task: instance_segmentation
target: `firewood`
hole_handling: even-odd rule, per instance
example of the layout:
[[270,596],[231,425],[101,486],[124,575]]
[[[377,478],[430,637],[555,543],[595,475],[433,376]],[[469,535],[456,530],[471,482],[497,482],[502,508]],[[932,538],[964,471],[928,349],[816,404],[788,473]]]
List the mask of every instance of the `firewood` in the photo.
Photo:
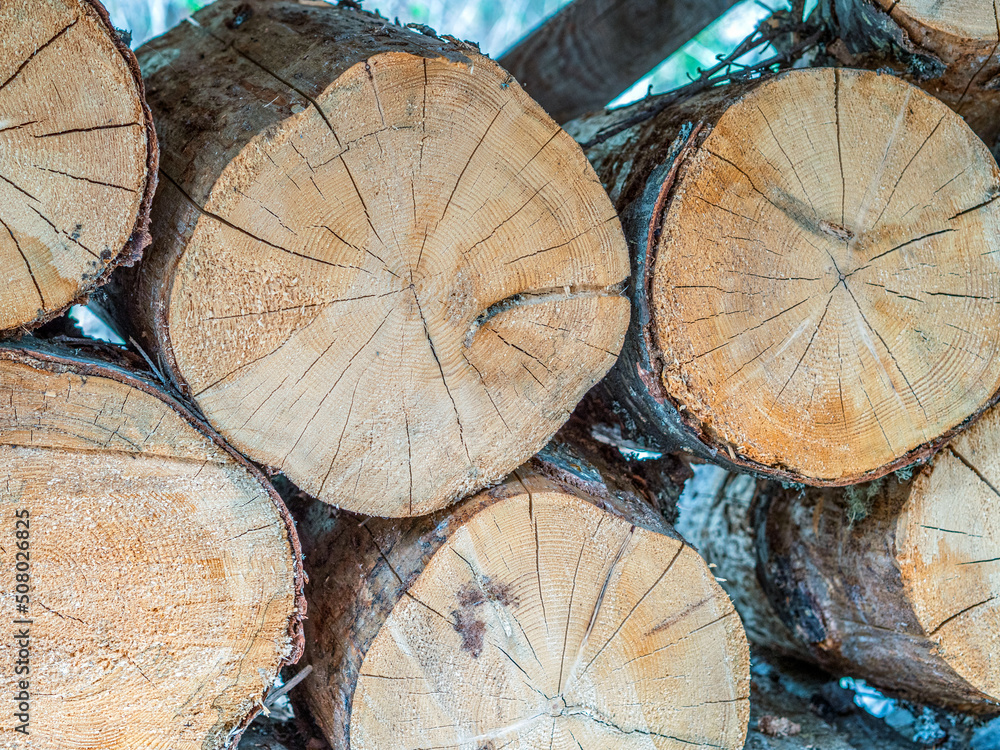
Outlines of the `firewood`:
[[582,141],[620,212],[632,253],[632,322],[621,358],[601,388],[602,399],[617,413],[627,432],[655,447],[684,450],[726,466],[816,485],[843,485],[877,477],[930,455],[989,406],[1000,386],[1000,313],[996,256],[1000,251],[1000,171],[986,147],[956,114],[918,88],[889,75],[842,69],[811,69],[709,90],[658,111],[656,99],[622,110],[579,120],[567,127]]
[[630,311],[620,287],[628,275],[627,252],[616,214],[580,148],[500,68],[469,45],[422,34],[350,8],[274,0],[246,4],[223,0],[139,51],[163,149],[163,183],[154,208],[155,243],[139,270],[121,276],[109,306],[229,442],[255,461],[282,471],[304,490],[327,502],[370,515],[401,516],[427,513],[500,480],[545,444],[586,391],[607,371],[619,351]]
[[734,4],[734,0],[573,0],[501,56],[498,62],[524,85],[529,94],[558,122],[565,122],[588,112],[600,110],[683,45]]
[[641,486],[626,475],[612,475],[560,443],[514,473],[503,484],[430,516],[398,522],[358,518],[315,502],[301,519],[311,604],[305,661],[316,670],[304,681],[306,703],[335,748],[502,747],[507,744],[560,748],[696,747],[741,748],[748,722],[749,663],[745,637],[734,608],[701,558],[657,514]]
[[169,748],[181,750],[234,748],[241,731],[261,709],[264,695],[282,667],[300,656],[305,605],[300,551],[290,515],[263,476],[196,421],[184,407],[145,380],[117,367],[55,350],[9,345],[0,349],[0,481],[5,541],[0,577],[7,642],[0,686],[9,703],[0,734],[4,747]]
[[[844,675],[862,676],[865,670],[839,662],[824,664],[833,671],[820,670],[811,649],[784,623],[766,594],[758,572],[764,564],[757,553],[768,549],[757,534],[764,532],[762,510],[776,486],[745,474],[729,473],[716,468],[698,471],[691,485],[686,485],[680,514],[675,527],[705,558],[740,614],[750,646],[752,658],[750,730],[745,750],[862,750],[873,748],[904,750],[916,747],[910,740],[919,733],[921,747],[929,744],[948,750],[965,750],[978,723],[969,715],[942,708],[934,695],[906,695],[931,701],[916,703],[885,697],[896,704],[889,717],[880,706],[876,716],[888,716],[891,725],[866,713],[874,708],[869,684],[868,708],[862,708],[856,700],[854,690],[837,685]],[[849,522],[875,501],[864,484],[852,492],[842,509]],[[793,736],[779,737],[768,733],[785,726],[783,719],[801,726],[801,732]],[[835,552],[830,547],[822,552],[828,561]],[[869,636],[874,642],[879,636],[874,625]],[[850,567],[857,559],[849,557],[844,564]],[[904,717],[908,712],[911,724],[907,727]],[[827,562],[825,572],[828,576],[832,569]],[[809,584],[819,584],[814,576]]]
[[1000,91],[997,86],[997,78],[1000,74],[1000,21],[995,3],[985,0],[957,3],[939,3],[926,0],[827,0],[824,5],[835,19],[835,26],[851,64],[876,67],[890,65],[953,108],[991,148],[995,148],[1000,132]]
[[54,318],[106,281],[115,266],[134,262],[148,242],[149,209],[156,182],[157,145],[135,57],[112,26],[104,8],[95,0],[21,0],[0,6],[0,266],[4,269],[0,299],[0,337],[28,330]]
[[906,480],[895,475],[877,484],[856,488],[800,491],[769,484],[761,489],[757,523],[757,558],[765,590],[782,619],[821,664],[838,673],[848,673],[912,698],[969,709],[995,712],[1000,701],[1000,668],[995,657],[1000,618],[997,546],[998,529],[992,512],[1000,498],[1000,410],[994,408],[966,433],[955,439],[929,464]]

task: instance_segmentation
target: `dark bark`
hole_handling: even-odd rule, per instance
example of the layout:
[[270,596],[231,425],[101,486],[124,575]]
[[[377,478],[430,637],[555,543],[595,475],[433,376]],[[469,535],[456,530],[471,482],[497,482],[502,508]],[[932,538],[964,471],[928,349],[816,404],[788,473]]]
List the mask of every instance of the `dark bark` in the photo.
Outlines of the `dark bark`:
[[556,121],[562,123],[587,112],[599,110],[688,41],[734,4],[732,0],[575,0],[548,19],[500,57],[499,63],[510,72]]

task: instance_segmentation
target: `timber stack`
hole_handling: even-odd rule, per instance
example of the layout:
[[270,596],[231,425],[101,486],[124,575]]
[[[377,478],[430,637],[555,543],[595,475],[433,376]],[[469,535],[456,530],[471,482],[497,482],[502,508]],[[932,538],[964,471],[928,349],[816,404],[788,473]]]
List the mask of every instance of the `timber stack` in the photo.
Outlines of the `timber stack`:
[[[996,7],[979,2],[962,11],[916,0],[822,0],[815,19],[793,25],[808,40],[718,86],[707,72],[688,89],[589,116],[733,3],[575,0],[495,63],[473,44],[361,10],[305,0],[220,0],[132,55],[96,0],[20,0],[0,6],[0,255],[8,282],[0,292],[0,338],[37,330],[87,295],[136,350],[67,350],[33,337],[0,343],[0,505],[11,528],[11,566],[0,565],[3,615],[23,629],[31,677],[0,667],[0,690],[24,704],[23,730],[0,722],[0,746],[37,747],[234,749],[253,718],[291,690],[299,731],[258,724],[241,746],[285,750],[452,747],[824,749],[909,748],[889,726],[855,713],[836,679],[851,674],[897,697],[952,710],[948,750],[966,743],[959,725],[1000,710],[996,500],[1000,497],[1000,170],[989,149],[997,141],[1000,27]],[[717,494],[679,501],[693,461],[712,461],[732,473]],[[817,68],[792,58],[817,44]]]

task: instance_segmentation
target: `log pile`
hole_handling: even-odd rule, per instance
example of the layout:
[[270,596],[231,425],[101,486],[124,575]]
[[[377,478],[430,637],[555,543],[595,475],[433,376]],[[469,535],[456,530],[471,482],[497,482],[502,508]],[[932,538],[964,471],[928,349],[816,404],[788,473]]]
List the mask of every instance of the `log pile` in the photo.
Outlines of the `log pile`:
[[[0,255],[6,275],[1,297],[0,399],[0,582],[3,616],[17,628],[11,664],[0,664],[0,690],[17,701],[16,723],[0,722],[0,746],[60,747],[233,750],[253,719],[291,691],[296,724],[256,722],[241,746],[282,750],[429,748],[772,748],[967,747],[979,717],[1000,712],[996,503],[1000,497],[1000,171],[989,149],[997,139],[1000,26],[993,6],[847,0],[820,2],[821,28],[799,21],[774,60],[630,106],[555,124],[600,106],[732,3],[576,0],[495,64],[471,43],[398,24],[345,2],[220,0],[132,55],[96,0],[20,0],[0,6]],[[101,286],[94,304],[131,344],[70,350],[24,334],[28,329],[79,346],[60,313]],[[906,734],[858,711],[839,677],[861,678],[919,714],[924,728]],[[694,460],[734,472],[707,497],[684,492]]]

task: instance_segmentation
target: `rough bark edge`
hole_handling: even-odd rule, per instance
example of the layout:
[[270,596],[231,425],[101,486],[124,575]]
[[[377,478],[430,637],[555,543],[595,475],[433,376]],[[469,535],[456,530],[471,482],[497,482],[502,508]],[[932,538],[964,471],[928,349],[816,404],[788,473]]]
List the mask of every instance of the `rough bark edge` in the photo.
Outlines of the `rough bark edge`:
[[[954,437],[969,427],[1000,400],[1000,389],[972,414],[939,436],[915,447],[895,460],[860,475],[831,479],[809,477],[782,466],[770,466],[739,455],[734,446],[711,438],[699,423],[684,415],[679,404],[662,384],[662,353],[656,345],[655,322],[649,311],[651,271],[657,260],[656,247],[665,217],[673,200],[679,173],[683,171],[687,157],[700,146],[712,131],[713,123],[700,119],[684,121],[671,145],[665,160],[650,172],[641,189],[641,196],[630,202],[621,217],[623,225],[632,224],[625,234],[630,240],[638,231],[644,238],[643,245],[630,249],[633,282],[629,290],[633,312],[620,357],[596,392],[600,394],[597,398],[610,408],[595,408],[603,417],[618,423],[625,434],[664,451],[683,451],[727,469],[791,483],[819,487],[842,487],[876,480],[905,467],[926,462]],[[741,99],[749,90],[737,84],[736,96]],[[775,76],[764,76],[753,83],[759,85],[774,80]],[[636,379],[643,385],[643,392],[635,392]],[[631,365],[635,366],[636,374],[621,371]],[[646,430],[634,422],[638,418],[647,424]],[[622,408],[622,394],[631,404]],[[624,356],[631,347],[637,356]],[[636,221],[646,226],[634,227]]]
[[[171,242],[165,250],[158,251],[155,245],[146,260],[160,266],[153,271],[154,282],[165,278],[168,283],[152,283],[148,306],[125,287],[103,290],[95,301],[102,320],[125,340],[134,334],[157,359],[160,371],[164,373],[177,393],[193,401],[194,396],[188,384],[181,376],[170,337],[169,308],[177,268],[188,249]],[[450,35],[440,35],[429,26],[416,24],[401,25],[391,22],[376,11],[368,11],[352,0],[341,0],[323,10],[350,15],[360,22],[374,25],[371,31],[393,29],[400,35],[408,33],[442,43],[436,50],[431,47],[432,41],[417,41],[408,53],[428,59],[441,59],[474,66],[476,60],[468,56],[469,52],[488,59],[475,43],[460,40]],[[139,83],[143,106],[149,128],[153,135],[150,168],[153,179],[144,202],[143,242],[121,266],[134,268],[139,277],[132,280],[138,282],[151,274],[143,273],[143,250],[153,242],[150,233],[150,209],[159,178],[157,141],[137,59],[128,47],[123,47],[127,51],[130,67]],[[204,218],[202,209],[174,179],[164,172],[163,188],[168,184],[180,194],[187,218],[192,221],[192,232]],[[348,65],[331,80],[330,87],[354,65],[371,60],[370,55]],[[104,19],[114,35],[117,44],[121,43],[104,10]],[[279,473],[279,469],[259,464],[270,476]],[[217,8],[206,6],[196,14],[219,12]],[[91,292],[109,280],[103,276]],[[451,499],[448,504],[453,504],[465,496],[461,495]],[[311,100],[308,107],[318,110],[318,105]],[[244,148],[256,137],[259,133],[248,139]],[[218,38],[220,44],[232,45]],[[100,0],[83,0],[94,4]]]
[[[688,464],[670,457],[663,472],[651,482],[631,470],[628,462],[614,449],[586,438],[573,429],[564,427],[539,453],[494,484],[428,515],[397,518],[365,516],[319,501],[289,482],[278,482],[283,496],[303,520],[303,541],[307,557],[322,558],[315,567],[327,569],[332,557],[338,561],[363,559],[370,554],[375,563],[362,576],[363,588],[375,580],[383,566],[388,566],[394,579],[391,588],[379,590],[379,597],[370,604],[365,614],[376,613],[382,620],[377,629],[362,637],[352,637],[358,663],[351,664],[343,647],[335,671],[356,678],[350,693],[342,697],[344,750],[350,747],[351,720],[357,677],[371,646],[389,617],[437,552],[451,539],[454,533],[483,511],[518,494],[532,495],[540,483],[546,483],[545,491],[559,491],[637,527],[668,538],[698,553],[674,528],[657,501],[657,494],[666,490],[659,483],[675,482],[678,495],[682,484],[673,477],[683,477]],[[384,550],[375,536],[364,537],[368,552],[339,553],[352,545],[349,536],[371,519],[377,521],[383,529],[392,529],[396,543],[407,539],[420,550],[419,565],[404,575],[390,563],[392,548]],[[304,690],[290,695],[301,734],[321,738],[323,743],[332,746]],[[312,524],[308,518],[310,508],[336,521]],[[348,609],[357,614],[358,589],[351,590]],[[358,626],[356,616],[349,626],[353,635]],[[333,709],[333,721],[338,722],[338,712]]]
[[[819,513],[829,499],[837,510],[847,510],[850,498],[837,488],[787,488],[774,481],[757,482],[755,504],[751,510],[757,577],[766,603],[788,629],[801,651],[791,654],[832,674],[850,674],[863,678],[893,699],[981,717],[1000,715],[1000,701],[973,684],[940,654],[941,646],[917,617],[897,560],[898,546],[897,523],[905,511],[917,474],[904,480],[897,476],[887,482],[871,485],[873,513],[856,521],[875,525],[859,535],[851,534],[855,521],[844,511],[836,565],[830,557],[815,554],[822,548],[822,538],[799,535],[809,521],[802,501],[819,497]],[[870,636],[850,628],[875,630],[879,636],[920,655],[911,662],[898,655],[888,658],[865,647],[861,659],[853,647]],[[862,606],[873,593],[858,586],[858,578],[879,579],[888,595],[874,619],[883,622],[892,619],[892,629],[871,621]],[[892,544],[886,550],[865,556],[869,548],[883,540]],[[909,670],[912,662],[918,665],[914,671]]]
[[[303,621],[306,617],[307,603],[304,594],[306,579],[301,548],[295,527],[295,522],[281,498],[263,474],[251,463],[227,444],[211,427],[173,397],[146,377],[110,363],[81,357],[61,348],[35,341],[33,346],[27,346],[22,342],[6,342],[0,346],[0,360],[9,361],[58,374],[69,372],[76,375],[107,378],[142,391],[165,403],[197,431],[201,433],[249,473],[265,490],[283,522],[290,545],[295,593],[294,610],[289,620],[287,633],[291,641],[292,651],[278,666],[278,670],[299,661],[304,649]],[[220,750],[231,750],[236,748],[244,731],[264,707],[259,701],[230,732]]]
[[89,284],[79,286],[76,298],[57,309],[45,312],[33,320],[12,328],[0,330],[0,340],[19,337],[65,314],[72,306],[86,303],[90,294],[108,282],[114,270],[120,266],[132,266],[141,258],[144,250],[153,241],[149,231],[152,201],[158,182],[159,148],[151,112],[145,97],[145,90],[137,59],[132,51],[124,42],[110,20],[108,12],[98,0],[79,0],[85,7],[93,10],[126,63],[136,87],[144,119],[147,144],[146,171],[146,182],[139,208],[130,236],[120,250],[110,259],[101,274]]

